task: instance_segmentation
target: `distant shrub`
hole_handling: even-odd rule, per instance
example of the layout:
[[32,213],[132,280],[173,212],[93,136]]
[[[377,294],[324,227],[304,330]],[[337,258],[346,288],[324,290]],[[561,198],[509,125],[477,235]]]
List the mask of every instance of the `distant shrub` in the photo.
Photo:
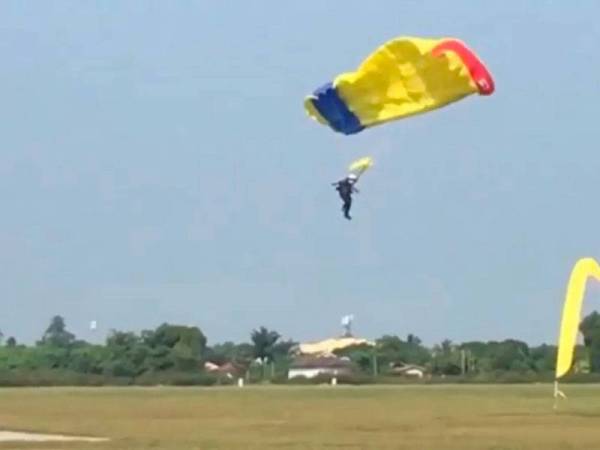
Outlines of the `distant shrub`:
[[188,372],[177,372],[169,371],[167,372],[151,372],[145,373],[135,378],[134,381],[134,385],[149,386],[163,385],[170,386],[211,386],[219,383],[223,385],[225,381],[214,375],[201,372],[196,373]]
[[46,369],[38,370],[17,369],[13,370],[0,370],[0,387],[26,387],[79,386],[130,385],[132,380],[128,378],[108,377],[103,375],[83,374],[71,371]]
[[588,383],[600,383],[600,373],[580,373],[578,374],[572,374],[567,376],[560,381],[563,383],[581,384]]

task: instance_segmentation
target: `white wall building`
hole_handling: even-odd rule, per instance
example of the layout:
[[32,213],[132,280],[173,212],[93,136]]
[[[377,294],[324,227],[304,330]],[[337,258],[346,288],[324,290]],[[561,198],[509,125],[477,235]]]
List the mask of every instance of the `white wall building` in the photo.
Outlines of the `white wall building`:
[[340,358],[333,356],[323,357],[299,356],[291,365],[288,372],[288,379],[299,377],[312,378],[322,375],[338,376],[343,375],[349,375],[352,371],[352,363],[346,358]]

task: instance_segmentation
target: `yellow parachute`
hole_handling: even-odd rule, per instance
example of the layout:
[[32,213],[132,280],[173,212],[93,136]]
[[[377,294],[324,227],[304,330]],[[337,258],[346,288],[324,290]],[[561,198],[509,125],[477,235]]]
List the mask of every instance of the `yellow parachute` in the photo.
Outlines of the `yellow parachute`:
[[321,123],[330,126],[333,130],[347,135],[357,133],[366,128],[439,108],[472,94],[489,95],[495,91],[494,82],[490,73],[477,56],[462,42],[454,38],[432,39],[409,37],[400,37],[389,41],[379,48],[365,60],[355,72],[344,73],[336,77],[334,81],[321,86],[305,99],[304,105],[309,116]]
[[359,177],[374,164],[372,157],[363,157],[358,159],[351,163],[348,169],[350,173],[352,173]]

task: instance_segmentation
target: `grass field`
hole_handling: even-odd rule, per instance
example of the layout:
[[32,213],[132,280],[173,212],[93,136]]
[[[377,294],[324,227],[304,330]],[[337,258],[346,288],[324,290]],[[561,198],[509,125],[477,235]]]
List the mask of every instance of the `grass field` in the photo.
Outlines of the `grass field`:
[[447,386],[307,387],[187,388],[80,388],[0,389],[0,429],[19,430],[110,437],[109,443],[40,443],[0,444],[0,449],[146,449],[314,449],[507,450],[600,449],[600,386],[565,386],[569,399],[560,403],[558,411],[553,410],[552,388],[548,385],[531,386]]

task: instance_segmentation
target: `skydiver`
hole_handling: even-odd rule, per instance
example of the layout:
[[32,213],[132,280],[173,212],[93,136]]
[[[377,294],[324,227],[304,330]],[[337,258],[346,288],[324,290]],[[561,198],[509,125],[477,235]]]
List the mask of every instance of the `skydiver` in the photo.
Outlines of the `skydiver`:
[[349,213],[352,203],[352,193],[359,193],[359,190],[354,187],[359,178],[354,174],[350,174],[342,180],[332,183],[333,186],[335,186],[343,202],[342,210],[346,219],[350,220],[352,219]]

